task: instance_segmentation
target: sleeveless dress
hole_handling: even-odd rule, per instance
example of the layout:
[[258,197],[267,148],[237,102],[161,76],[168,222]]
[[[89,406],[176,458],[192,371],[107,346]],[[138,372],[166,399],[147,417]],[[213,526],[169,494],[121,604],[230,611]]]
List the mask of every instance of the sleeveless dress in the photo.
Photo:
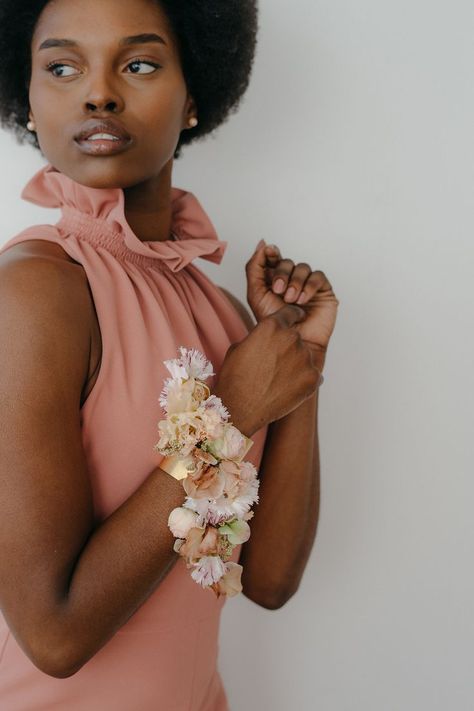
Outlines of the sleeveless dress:
[[[199,349],[212,361],[216,375],[207,381],[211,389],[230,343],[242,340],[249,332],[241,317],[218,287],[192,262],[197,256],[220,264],[227,244],[219,240],[207,215],[192,193],[172,187],[172,237],[164,242],[141,241],[126,222],[123,188],[100,189],[83,186],[48,164],[31,177],[20,197],[35,204],[61,209],[61,217],[55,225],[45,224],[30,226],[1,246],[0,253],[17,243],[35,238],[57,243],[84,268],[91,289],[102,338],[102,360],[97,381],[81,409],[82,438],[92,484],[95,516],[97,525],[130,497],[163,458],[152,446],[158,441],[157,422],[164,416],[157,398],[168,373],[162,360],[178,357],[178,345]],[[179,559],[151,596],[119,630],[75,675],[61,680],[41,672],[24,653],[0,613],[0,708],[4,711],[174,711],[228,711],[228,703],[217,664],[220,615],[227,598],[219,598],[193,581],[183,559]],[[254,444],[246,457],[259,469],[267,430],[266,426],[253,435]],[[242,546],[235,547],[231,560],[238,562]]]

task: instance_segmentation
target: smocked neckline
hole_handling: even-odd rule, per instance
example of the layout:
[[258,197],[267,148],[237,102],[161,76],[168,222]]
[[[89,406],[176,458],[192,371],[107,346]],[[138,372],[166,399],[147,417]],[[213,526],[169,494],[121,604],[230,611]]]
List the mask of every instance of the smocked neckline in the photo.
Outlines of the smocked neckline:
[[44,207],[61,208],[61,217],[55,226],[63,238],[74,235],[96,247],[106,249],[118,259],[168,268],[177,272],[198,257],[220,264],[228,243],[219,239],[215,229],[207,214],[193,193],[175,187],[171,187],[171,199],[172,215],[170,239],[162,241],[141,241],[131,228],[125,216],[123,188],[94,188],[80,184],[48,163],[29,180],[21,192],[22,199]]

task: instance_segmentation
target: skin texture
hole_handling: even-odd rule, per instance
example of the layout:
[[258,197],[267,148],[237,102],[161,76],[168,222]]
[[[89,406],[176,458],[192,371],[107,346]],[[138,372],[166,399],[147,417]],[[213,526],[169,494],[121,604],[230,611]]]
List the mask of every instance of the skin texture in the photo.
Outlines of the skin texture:
[[[167,522],[169,512],[184,501],[182,485],[157,467],[133,495],[99,526],[94,523],[90,481],[82,445],[79,418],[80,404],[95,382],[100,362],[100,334],[84,270],[57,246],[32,239],[0,255],[0,376],[0,475],[2,490],[0,516],[0,606],[20,646],[41,671],[60,678],[74,674],[111,638],[157,587],[178,559]],[[127,220],[140,239],[165,239],[169,236],[172,157],[179,135],[193,109],[179,64],[175,40],[170,36],[165,17],[153,2],[120,0],[54,0],[44,10],[32,41],[33,65],[30,92],[32,113],[44,155],[54,166],[85,186],[125,188]],[[252,328],[248,337],[228,350],[215,391],[231,411],[233,423],[249,437],[264,424],[270,425],[261,472],[260,502],[250,523],[252,534],[242,550],[244,595],[268,610],[281,607],[298,588],[315,537],[319,500],[319,468],[316,425],[317,385],[336,317],[338,302],[324,273],[282,258],[277,249],[261,244],[246,264],[247,298],[256,321],[255,326],[242,303],[228,296]],[[71,140],[85,118],[94,115],[118,115],[136,140],[128,152],[109,157],[80,155]],[[169,48],[157,45],[117,51],[119,38],[144,31],[162,34]],[[163,73],[139,77],[123,73],[128,61],[143,54],[163,64]],[[72,37],[81,43],[81,49],[58,48],[37,52],[38,45],[47,37]],[[45,71],[44,64],[55,59],[74,67],[74,79],[55,79]],[[282,276],[285,290],[277,294],[276,280]],[[307,296],[300,306],[294,305],[302,289]],[[288,294],[293,284],[297,294]]]

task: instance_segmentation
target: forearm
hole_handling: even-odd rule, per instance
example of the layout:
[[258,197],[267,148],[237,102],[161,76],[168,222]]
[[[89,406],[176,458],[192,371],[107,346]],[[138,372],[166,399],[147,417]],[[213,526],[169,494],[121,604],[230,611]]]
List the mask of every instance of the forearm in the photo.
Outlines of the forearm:
[[168,517],[172,509],[182,504],[186,496],[181,483],[158,468],[151,473],[138,490],[94,531],[80,555],[74,568],[67,593],[48,623],[48,634],[45,642],[48,646],[47,656],[53,675],[69,676],[93,656],[133,614],[155,589],[178,559],[178,554],[173,551],[174,537],[167,525]]
[[320,488],[319,446],[317,429],[318,393],[318,388],[315,393],[291,413],[270,425],[260,470],[259,503],[255,505],[253,518],[249,522],[252,537],[243,545],[239,561],[243,566],[242,581],[245,594],[266,607],[280,607],[297,590],[308,560],[314,542],[319,514]]

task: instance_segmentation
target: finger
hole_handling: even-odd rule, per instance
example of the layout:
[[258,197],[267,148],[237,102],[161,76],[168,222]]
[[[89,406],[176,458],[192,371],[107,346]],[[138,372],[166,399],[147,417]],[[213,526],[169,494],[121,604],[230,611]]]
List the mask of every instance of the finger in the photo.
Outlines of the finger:
[[305,303],[315,295],[321,287],[325,284],[326,280],[324,273],[321,271],[313,271],[309,276],[303,286],[300,294],[296,302],[297,304],[301,304]]
[[302,321],[306,318],[306,313],[303,308],[293,304],[285,304],[284,306],[266,318],[276,320],[279,325],[284,328],[291,328],[293,325]]
[[288,283],[286,291],[283,296],[284,302],[291,303],[297,301],[298,298],[308,277],[313,273],[310,265],[306,263],[298,263],[294,268]]
[[275,267],[282,258],[281,252],[277,245],[272,244],[266,245],[265,250],[265,254],[268,267]]
[[265,246],[266,269],[265,270],[265,282],[267,286],[271,285],[273,281],[274,270],[278,263],[282,259],[281,253],[277,245],[271,244]]
[[283,294],[286,290],[288,282],[294,267],[294,262],[289,259],[281,259],[275,268],[272,286],[274,293]]

